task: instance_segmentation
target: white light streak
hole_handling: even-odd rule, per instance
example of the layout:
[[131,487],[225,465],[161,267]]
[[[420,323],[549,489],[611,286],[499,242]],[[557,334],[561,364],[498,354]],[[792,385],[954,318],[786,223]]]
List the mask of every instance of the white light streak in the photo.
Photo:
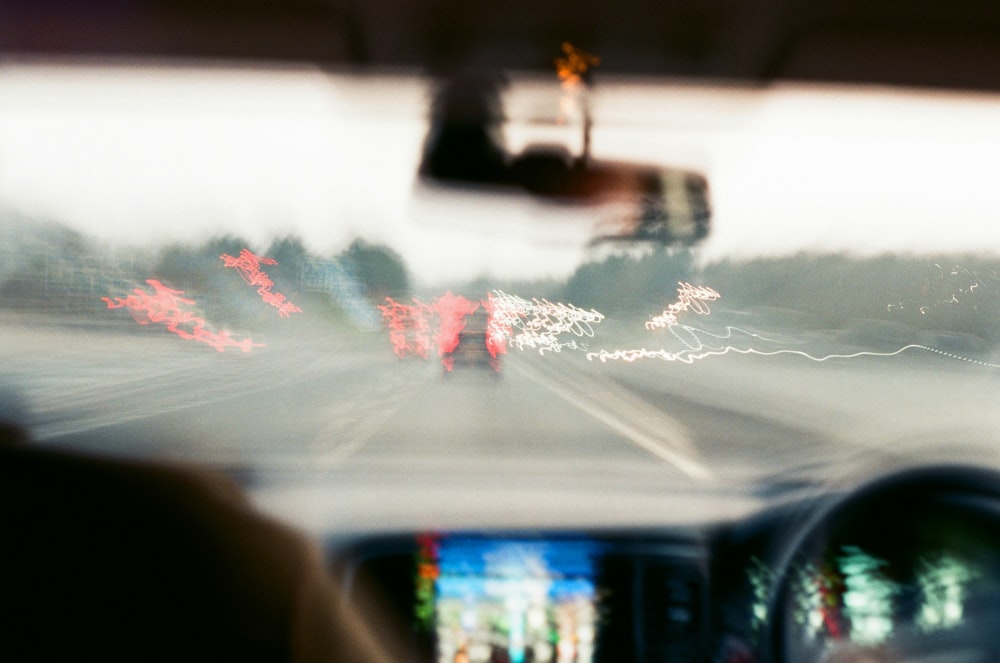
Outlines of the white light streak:
[[852,359],[865,356],[872,357],[890,357],[899,355],[910,350],[920,350],[937,354],[953,359],[967,362],[989,368],[1000,368],[1000,364],[982,361],[947,352],[919,344],[910,344],[893,351],[883,352],[869,351],[841,354],[835,353],[818,356],[800,350],[783,349],[768,351],[751,348],[740,349],[731,346],[699,353],[687,352],[672,353],[665,350],[648,350],[644,348],[633,350],[623,350],[591,352],[587,354],[588,360],[598,359],[603,363],[613,360],[632,362],[641,359],[659,359],[690,364],[709,357],[726,355],[732,353],[747,355],[769,356],[788,355],[798,356],[816,362],[824,362],[835,359]]
[[[604,319],[604,315],[592,309],[588,311],[569,304],[534,298],[529,301],[515,295],[510,295],[499,290],[495,290],[489,294],[492,311],[492,323],[495,327],[495,333],[501,335],[508,344],[521,350],[528,348],[537,349],[541,355],[548,351],[555,352],[570,349],[585,351],[588,346],[576,340],[594,337],[594,326]],[[570,334],[576,337],[566,341],[560,340],[560,335]]]
[[852,353],[832,353],[824,355],[816,355],[805,351],[783,348],[772,350],[762,350],[754,347],[740,348],[729,345],[707,345],[701,337],[706,336],[720,340],[730,340],[735,332],[766,342],[776,343],[780,341],[731,326],[727,327],[724,334],[717,334],[679,323],[677,314],[689,311],[708,316],[711,312],[707,302],[714,301],[722,297],[718,292],[708,286],[694,286],[685,282],[678,282],[678,301],[672,304],[661,314],[644,323],[647,330],[667,328],[684,348],[678,351],[645,348],[608,350],[587,353],[587,360],[634,362],[643,359],[658,359],[664,361],[691,364],[703,359],[730,354],[755,355],[768,357],[782,355],[798,356],[816,362],[824,362],[836,359],[852,359],[865,356],[874,357],[893,357],[909,350],[920,350],[989,368],[1000,368],[1000,364],[993,363],[947,352],[921,344],[909,344],[892,351],[860,351]]
[[722,296],[711,288],[704,286],[694,286],[685,282],[678,282],[678,301],[672,304],[661,314],[648,321],[645,325],[647,329],[668,328],[678,324],[678,314],[690,310],[698,314],[707,315],[711,312],[707,302],[718,300]]

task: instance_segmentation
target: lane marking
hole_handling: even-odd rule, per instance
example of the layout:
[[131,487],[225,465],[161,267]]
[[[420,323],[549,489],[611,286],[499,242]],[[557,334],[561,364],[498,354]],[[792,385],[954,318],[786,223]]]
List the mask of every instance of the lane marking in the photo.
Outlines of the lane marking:
[[655,437],[646,433],[618,416],[602,404],[579,393],[573,393],[535,370],[517,361],[516,368],[524,375],[571,405],[575,407],[657,458],[671,465],[686,475],[697,480],[707,481],[715,478],[707,467],[676,449],[679,447],[694,450],[694,446],[679,422],[658,410],[657,417],[667,429]]
[[[188,363],[180,367],[135,377],[135,373],[126,374],[126,379],[112,384],[87,387],[76,392],[54,393],[51,385],[32,400],[33,411],[32,438],[38,442],[85,433],[104,428],[112,428],[142,420],[220,404],[315,379],[316,359],[303,353],[287,356],[284,362],[248,363],[242,358],[232,362],[205,361]],[[58,400],[65,407],[57,408],[52,404]],[[247,375],[252,375],[254,382],[248,385]],[[69,413],[69,418],[62,418],[63,413]]]
[[[328,470],[340,467],[380,430],[384,424],[421,391],[420,387],[430,381],[431,373],[421,373],[419,380],[415,381],[395,370],[390,370],[387,381],[381,372],[369,379],[368,384],[357,391],[355,399],[338,403],[329,413],[330,421],[313,439],[313,447],[326,446],[332,438],[348,438],[314,459],[315,466]],[[341,409],[354,413],[354,421],[349,424],[345,432],[344,422],[338,418]]]

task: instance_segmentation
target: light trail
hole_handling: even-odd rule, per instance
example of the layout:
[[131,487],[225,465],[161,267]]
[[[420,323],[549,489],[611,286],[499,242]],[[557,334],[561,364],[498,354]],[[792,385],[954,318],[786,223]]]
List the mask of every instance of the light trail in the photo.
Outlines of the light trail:
[[645,323],[646,328],[650,330],[661,328],[670,328],[679,323],[678,314],[689,310],[702,315],[709,315],[711,311],[706,302],[718,300],[721,296],[718,292],[708,286],[694,286],[685,282],[678,282],[678,301],[670,304],[662,314],[654,317]]
[[[707,336],[720,340],[730,340],[735,332],[767,342],[779,342],[775,339],[771,339],[737,327],[727,326],[725,334],[718,334],[687,325],[680,324],[678,314],[690,311],[696,314],[708,316],[712,313],[708,302],[716,301],[721,298],[720,293],[707,286],[695,286],[684,281],[678,282],[677,301],[669,305],[665,311],[645,323],[646,330],[650,330],[666,328],[688,350],[696,352],[705,349],[720,351],[725,349],[721,346],[717,347],[707,346],[700,336]],[[685,332],[683,336],[678,330]]]
[[800,350],[782,349],[768,351],[751,348],[742,349],[729,346],[720,349],[703,352],[695,352],[685,351],[674,353],[663,350],[649,350],[645,349],[590,352],[587,356],[588,360],[598,359],[603,363],[614,360],[632,362],[642,359],[655,359],[690,364],[709,357],[726,355],[731,353],[764,356],[790,355],[799,356],[815,362],[824,362],[836,359],[852,359],[865,356],[870,357],[890,357],[899,355],[910,350],[921,350],[989,368],[1000,368],[1000,364],[982,361],[947,352],[921,344],[910,344],[893,351],[882,352],[872,351],[860,351],[852,353],[834,353],[818,356]]
[[264,302],[276,308],[281,317],[289,317],[291,313],[298,313],[302,310],[286,299],[284,294],[273,292],[274,283],[266,273],[261,270],[260,265],[278,265],[275,259],[255,255],[244,247],[237,258],[224,253],[220,257],[224,263],[224,267],[230,267],[235,268],[241,277],[248,285],[257,286],[257,291]]
[[536,349],[540,354],[570,350],[587,351],[587,346],[581,339],[595,337],[594,326],[604,320],[604,315],[594,310],[585,310],[570,304],[539,299],[529,300],[494,289],[483,301],[475,302],[449,292],[428,304],[413,298],[413,304],[402,303],[387,297],[385,305],[378,305],[396,357],[416,356],[426,359],[431,347],[435,346],[446,369],[451,370],[453,359],[451,355],[455,352],[470,320],[475,320],[480,310],[485,313],[485,323],[480,320],[475,323],[472,334],[482,334],[484,343],[495,368],[498,356],[506,353],[509,345],[519,350]]
[[[728,341],[737,333],[769,343],[778,343],[783,341],[764,336],[738,327],[727,326],[725,333],[719,334],[687,325],[676,324],[668,328],[678,341],[692,351],[699,351],[706,348],[711,349],[722,349],[722,346],[714,348],[705,344],[701,338],[701,334],[715,339]],[[691,343],[679,333],[678,329],[682,330],[688,335],[688,339],[692,339]]]
[[[466,319],[474,314],[480,306],[478,302],[472,302],[464,297],[455,295],[449,291],[444,295],[435,299],[430,308],[436,315],[438,323],[437,328],[436,340],[442,364],[447,371],[452,371],[454,366],[454,353],[462,340],[462,333],[465,329],[467,324]],[[483,345],[487,345],[484,333]]]
[[[385,304],[376,307],[381,311],[384,323],[389,332],[394,352],[400,359],[412,354],[426,360],[432,346],[436,346],[443,365],[450,371],[453,365],[452,355],[458,346],[467,325],[467,319],[479,310],[481,304],[450,292],[438,297],[430,304],[413,299],[413,304],[400,303],[387,296]],[[502,349],[488,337],[484,342],[494,359]]]
[[145,282],[153,288],[153,292],[149,293],[137,287],[127,297],[101,297],[109,309],[127,308],[135,321],[141,325],[160,324],[181,338],[207,344],[222,353],[229,347],[233,347],[249,353],[253,347],[264,347],[249,339],[235,340],[228,331],[214,332],[210,330],[207,322],[186,307],[196,304],[194,300],[182,297],[185,291],[173,289],[154,279],[149,279]]
[[[578,343],[577,339],[594,337],[594,326],[604,320],[605,316],[593,309],[585,310],[570,304],[534,298],[530,300],[495,289],[488,296],[489,308],[494,326],[494,333],[519,350],[536,349],[542,354],[570,349],[585,351],[588,347],[583,343]],[[566,341],[561,340],[560,336],[570,334],[576,337]]]
[[[724,356],[730,353],[770,357],[781,355],[797,356],[816,362],[824,362],[836,359],[853,359],[861,357],[892,357],[911,350],[920,350],[989,368],[1000,368],[1000,364],[979,360],[920,344],[909,344],[892,351],[860,351],[852,353],[832,353],[824,355],[816,355],[805,351],[786,348],[767,350],[752,347],[740,348],[728,344],[715,346],[706,344],[701,337],[706,336],[723,341],[729,341],[735,332],[769,343],[776,343],[780,341],[734,327],[727,327],[725,334],[717,334],[679,323],[678,314],[689,311],[702,315],[710,315],[709,302],[722,298],[718,292],[708,286],[694,286],[685,282],[678,282],[678,301],[669,306],[663,313],[644,323],[647,330],[667,328],[684,348],[678,351],[642,348],[636,349],[601,350],[587,353],[587,360],[598,360],[602,362],[619,361],[630,363],[643,359],[652,359],[689,364],[712,357]],[[959,273],[953,269],[952,274]]]
[[416,301],[411,305],[398,302],[386,296],[387,304],[376,306],[382,313],[383,321],[389,332],[394,354],[401,359],[412,354],[423,359],[427,359],[431,344],[432,331],[429,320],[429,312],[426,305]]

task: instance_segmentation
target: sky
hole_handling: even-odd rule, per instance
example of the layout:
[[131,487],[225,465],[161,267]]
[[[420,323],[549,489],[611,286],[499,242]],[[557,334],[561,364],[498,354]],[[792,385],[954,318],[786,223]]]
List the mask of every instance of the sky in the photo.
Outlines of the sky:
[[[201,63],[101,62],[69,65],[54,62],[5,60],[0,66],[0,207],[24,216],[65,223],[103,241],[147,246],[229,232],[263,248],[274,235],[297,234],[317,253],[336,252],[357,235],[390,244],[402,254],[419,281],[487,275],[530,278],[567,275],[586,255],[585,243],[602,215],[538,204],[530,198],[443,191],[415,185],[415,172],[424,138],[429,90],[426,80],[406,72],[331,73],[308,67],[226,67]],[[592,101],[595,118],[593,156],[698,170],[709,176],[714,213],[712,234],[699,251],[705,260],[786,254],[804,250],[879,252],[892,251],[1000,251],[1000,188],[994,181],[1000,148],[1000,96],[906,90],[781,85],[761,88],[598,77]],[[558,123],[560,92],[556,78],[512,74],[506,100],[508,146],[515,151],[532,142],[557,142],[579,149],[579,126]]]

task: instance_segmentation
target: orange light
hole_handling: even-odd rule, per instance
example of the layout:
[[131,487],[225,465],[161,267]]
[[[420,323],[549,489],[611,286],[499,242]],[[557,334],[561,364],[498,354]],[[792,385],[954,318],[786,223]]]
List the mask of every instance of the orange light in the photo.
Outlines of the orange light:
[[584,74],[592,67],[599,65],[600,61],[598,57],[576,48],[568,42],[562,42],[562,50],[564,55],[554,60],[558,76],[565,88],[573,87],[580,83]]

